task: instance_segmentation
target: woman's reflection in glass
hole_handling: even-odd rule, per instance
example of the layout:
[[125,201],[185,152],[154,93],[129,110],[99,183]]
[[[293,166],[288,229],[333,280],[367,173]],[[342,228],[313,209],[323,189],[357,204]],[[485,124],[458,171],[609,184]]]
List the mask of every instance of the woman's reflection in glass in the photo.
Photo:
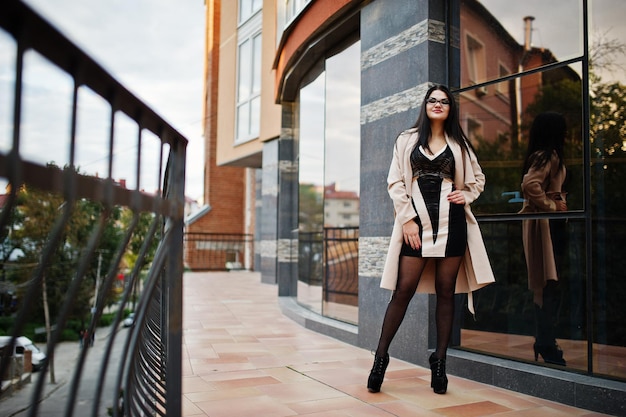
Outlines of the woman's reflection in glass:
[[[540,355],[546,363],[566,366],[563,353],[556,341],[555,333],[558,311],[561,298],[559,288],[558,259],[562,257],[565,246],[562,219],[531,218],[522,221],[522,237],[528,273],[528,285],[533,294],[535,317],[535,342],[533,346],[535,361]],[[524,162],[522,182],[522,192],[525,199],[521,213],[567,211],[567,206],[563,186],[566,176],[566,168],[563,161],[563,151],[567,128],[565,119],[561,114],[554,112],[544,112],[535,117],[530,130],[528,148]]]

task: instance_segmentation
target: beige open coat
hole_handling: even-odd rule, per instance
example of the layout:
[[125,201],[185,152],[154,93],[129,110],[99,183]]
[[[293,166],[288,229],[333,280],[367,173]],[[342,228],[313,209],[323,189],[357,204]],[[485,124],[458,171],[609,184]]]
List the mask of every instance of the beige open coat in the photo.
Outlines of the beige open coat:
[[[459,270],[456,286],[456,293],[468,293],[470,298],[469,307],[473,314],[472,292],[495,281],[493,273],[478,224],[470,208],[470,204],[477,199],[484,188],[485,177],[474,153],[462,150],[461,146],[446,136],[446,140],[453,153],[455,162],[455,172],[454,181],[455,187],[463,192],[466,201],[465,210],[467,225],[467,248]],[[411,202],[412,169],[410,155],[417,142],[418,134],[416,129],[410,129],[401,133],[396,141],[388,177],[388,191],[394,205],[395,219],[380,286],[393,291],[396,289],[399,259],[403,238],[402,225],[417,216]],[[417,288],[417,292],[428,293],[435,293],[435,262],[431,259],[423,272]]]
[[[558,280],[558,276],[550,228],[550,221],[546,218],[522,220],[522,234],[524,250],[528,272],[528,281],[529,289],[535,291],[542,289],[547,280]],[[522,188],[524,203],[520,213],[556,212],[556,207],[554,196],[559,195],[564,199],[562,188],[566,175],[566,169],[564,165],[559,168],[559,156],[554,152],[549,163],[539,168],[532,166],[523,177]]]

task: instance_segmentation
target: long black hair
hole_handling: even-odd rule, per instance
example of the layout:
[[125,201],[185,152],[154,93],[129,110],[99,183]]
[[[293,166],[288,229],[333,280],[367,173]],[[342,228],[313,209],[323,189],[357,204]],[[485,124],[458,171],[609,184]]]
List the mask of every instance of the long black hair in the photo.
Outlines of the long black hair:
[[539,168],[545,166],[551,159],[553,151],[557,153],[559,160],[559,170],[563,165],[563,152],[564,144],[567,132],[567,126],[565,117],[561,114],[556,112],[543,112],[536,116],[530,129],[528,147],[524,163],[522,175],[526,174],[530,168],[534,166]]
[[444,129],[449,138],[457,142],[462,148],[474,150],[470,142],[464,132],[460,124],[457,104],[454,97],[446,85],[436,84],[429,88],[423,100],[418,118],[412,128],[417,129],[419,136],[417,146],[421,146],[426,149],[429,149],[428,144],[428,139],[431,134],[431,129],[430,120],[427,115],[427,101],[432,93],[437,90],[444,92],[449,100],[449,112],[444,124]]

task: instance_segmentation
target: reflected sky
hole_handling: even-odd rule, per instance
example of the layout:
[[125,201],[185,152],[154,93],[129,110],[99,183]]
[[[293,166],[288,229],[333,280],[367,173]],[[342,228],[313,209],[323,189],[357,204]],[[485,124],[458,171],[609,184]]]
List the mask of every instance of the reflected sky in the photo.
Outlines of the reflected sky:
[[524,16],[534,16],[531,46],[549,49],[560,60],[582,55],[582,5],[580,0],[551,0],[548,8],[545,0],[528,0],[521,2],[514,2],[498,0],[481,0],[481,2],[519,44],[524,45]]
[[[482,4],[502,25],[507,31],[521,46],[524,42],[524,16],[534,16],[531,46],[542,48],[547,48],[561,61],[582,55],[582,0],[551,0],[548,7],[546,0],[528,0],[521,2],[515,2],[499,0],[481,0]],[[608,39],[616,39],[626,44],[626,24],[624,20],[626,13],[626,0],[590,0],[591,12],[589,16],[589,22],[591,37],[590,44],[601,37]],[[607,80],[622,80],[626,71],[626,55],[622,54],[614,57],[618,64],[622,66],[621,71],[610,73],[604,70],[601,75]]]
[[325,69],[313,82],[301,88],[299,110],[299,182],[322,186],[335,183],[337,191],[351,191],[359,193],[360,163],[360,42],[357,42],[338,54],[326,60]]
[[325,74],[321,73],[315,80],[300,90],[299,115],[299,182],[302,184],[311,184],[322,185],[324,181],[324,104],[325,82]]
[[335,183],[338,191],[353,191],[359,194],[360,162],[360,41],[338,54],[326,60],[327,85],[326,94],[326,142],[325,185]]

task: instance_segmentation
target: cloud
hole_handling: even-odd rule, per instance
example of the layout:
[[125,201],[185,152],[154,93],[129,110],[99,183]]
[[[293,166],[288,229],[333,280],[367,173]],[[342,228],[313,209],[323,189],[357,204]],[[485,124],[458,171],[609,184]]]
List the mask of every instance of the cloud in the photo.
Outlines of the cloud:
[[184,0],[175,2],[170,0],[25,0],[27,4],[51,23],[114,76],[119,81],[188,139],[186,195],[200,200],[203,192],[203,176],[204,156],[202,132],[202,111],[205,13],[203,0]]

